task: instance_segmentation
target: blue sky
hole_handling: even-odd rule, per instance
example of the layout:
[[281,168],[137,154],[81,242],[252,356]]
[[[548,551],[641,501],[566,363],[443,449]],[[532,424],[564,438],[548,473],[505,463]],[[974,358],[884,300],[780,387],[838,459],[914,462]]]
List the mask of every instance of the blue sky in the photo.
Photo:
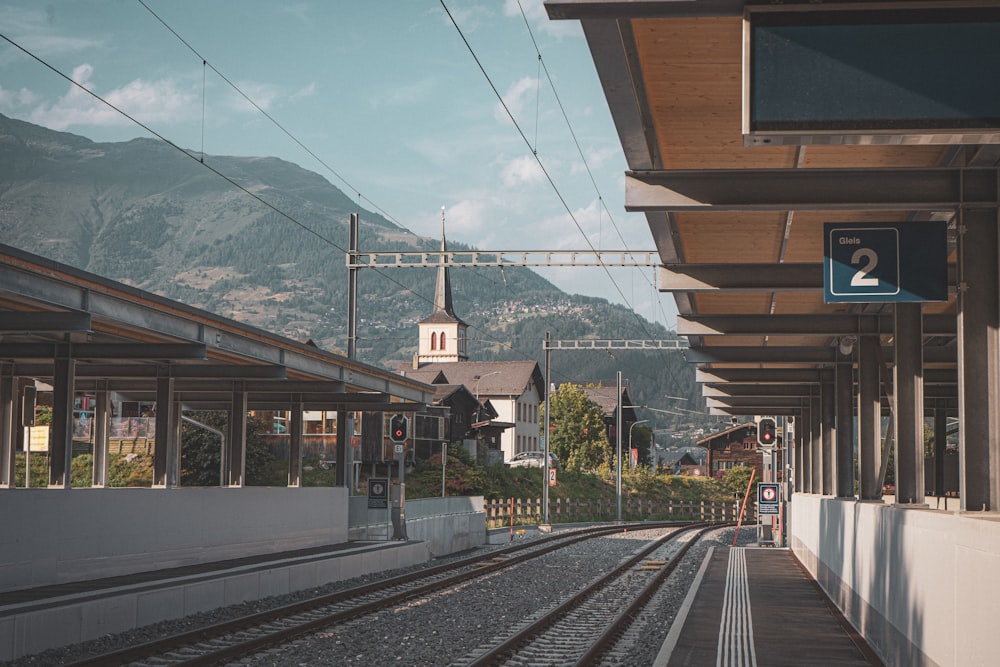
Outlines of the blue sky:
[[[624,213],[624,157],[578,21],[549,22],[540,0],[446,0],[447,11],[438,0],[275,2],[271,0],[66,0],[41,3],[30,0],[6,0],[0,8],[0,33],[183,148],[215,155],[278,156],[321,174],[367,209],[377,209],[417,234],[439,237],[441,208],[445,207],[448,238],[488,250],[582,250],[587,248],[649,250],[654,247],[643,216]],[[147,135],[144,130],[7,43],[0,40],[0,113],[99,141],[119,141]],[[628,304],[645,317],[673,328],[676,315],[672,297],[655,293],[653,269],[612,269],[613,280],[601,268],[557,268],[539,271],[562,289]],[[305,151],[235,91],[220,73],[304,145]]]

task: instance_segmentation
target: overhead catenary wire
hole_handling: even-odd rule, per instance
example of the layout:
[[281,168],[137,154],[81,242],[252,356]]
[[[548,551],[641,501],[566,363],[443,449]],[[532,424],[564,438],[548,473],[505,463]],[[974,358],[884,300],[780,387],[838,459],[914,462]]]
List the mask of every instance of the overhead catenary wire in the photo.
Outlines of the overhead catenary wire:
[[[339,251],[346,253],[346,250],[331,239],[325,236],[241,185],[215,167],[205,163],[204,130],[204,122],[202,129],[202,143],[200,155],[195,155],[177,145],[152,128],[74,80],[53,66],[4,35],[0,35],[10,44],[103,104],[107,106],[167,145],[197,161],[210,171],[231,185],[288,221]],[[206,69],[210,68],[224,80],[256,109],[278,127],[297,144],[316,159],[350,187],[349,183],[279,123],[202,56],[176,32],[139,0],[144,7],[200,59],[203,71],[203,80]],[[406,285],[377,270],[376,272],[403,290],[411,293],[419,299],[429,304],[433,304],[432,300],[416,292]],[[482,340],[488,340],[499,347],[528,358],[534,358],[531,354],[516,349],[513,345],[484,336]],[[365,197],[378,210],[383,212],[388,219],[395,219]],[[203,85],[202,114],[207,104]],[[561,373],[568,381],[573,379]],[[482,275],[482,278],[498,284]],[[502,275],[505,284],[507,279]]]
[[[137,0],[150,14],[183,44],[197,57],[202,60],[203,65],[212,69],[216,74],[259,112],[306,152],[326,168],[337,178],[348,187],[355,191],[359,200],[363,200],[368,202],[377,210],[387,218],[402,226],[400,222],[371,200],[363,196],[362,193],[355,188],[338,172],[334,169],[296,137],[286,128],[277,121],[274,117],[261,107],[247,94],[243,91],[224,74],[202,56],[200,52],[196,49],[175,30],[161,17],[154,12],[143,0]],[[592,183],[597,191],[597,185],[586,159],[573,131],[567,115],[556,93],[556,98],[565,120],[570,129],[576,147],[582,158],[586,167]],[[609,278],[623,300],[628,306],[636,320],[647,336],[651,338],[654,337],[649,332],[628,301],[615,281],[605,265],[605,269]],[[529,32],[533,43],[535,43],[535,49],[539,72],[544,70],[547,78],[555,94],[555,89],[552,80],[533,35],[530,30],[530,26],[528,26]],[[538,115],[540,108],[540,87],[536,99],[536,136],[534,148],[522,132],[522,136],[531,148],[537,160],[537,139],[539,127]],[[515,350],[512,346],[502,341],[493,341],[494,343],[514,352],[518,352],[524,356],[530,358],[530,355],[522,351]],[[575,218],[553,182],[549,179],[560,198],[564,207],[570,214],[576,224]],[[394,284],[412,292],[408,287],[382,273],[377,271],[381,275],[389,280]],[[482,275],[478,272],[472,271],[471,273],[484,280],[498,284],[494,280]],[[503,272],[503,268],[501,265],[500,269],[504,287],[508,288],[506,277]],[[603,210],[608,210],[598,189],[598,196],[601,201]],[[517,123],[508,109],[508,114],[517,127]],[[624,242],[620,230],[615,226],[620,239]],[[503,104],[502,97],[497,93],[497,94]],[[581,227],[577,223],[578,230]],[[593,245],[589,245],[593,251]],[[494,92],[497,92],[494,86]],[[430,301],[425,298],[424,301]],[[610,218],[610,211],[608,212]],[[587,242],[590,243],[588,238]],[[527,25],[526,17],[525,21]]]
[[548,182],[566,213],[580,232],[591,251],[595,253],[601,265],[612,284],[624,303],[628,306],[640,327],[649,338],[653,337],[618,284],[607,265],[600,261],[600,255],[583,229],[553,178],[523,130],[486,70],[484,66],[459,25],[447,6],[444,0],[439,0],[441,5],[499,102],[501,106],[525,144],[532,153],[536,163]]
[[[555,100],[586,171],[597,196],[603,220],[603,213],[606,213],[622,244],[635,261],[633,252],[624,238],[612,213],[608,208],[585,155],[569,117],[556,88],[554,80],[547,68],[529,22],[520,1],[518,0],[518,6],[527,31],[537,55],[540,71],[544,71],[546,78],[551,89]],[[663,323],[665,328],[669,329],[666,314],[660,300],[656,299],[664,319]],[[647,282],[655,289],[655,283],[647,278]]]
[[[335,242],[264,199],[205,161],[201,155],[196,155],[182,148],[160,133],[80,83],[6,35],[0,32],[0,38],[69,83],[121,115],[165,144],[193,160],[234,187],[255,200],[281,217],[330,246],[347,255],[347,250]],[[433,306],[433,300],[417,292],[407,285],[376,269],[372,270],[403,290],[412,294],[419,299]],[[528,359],[533,359],[532,355],[517,349],[505,341],[495,340],[494,343]],[[483,334],[488,333],[480,329]]]

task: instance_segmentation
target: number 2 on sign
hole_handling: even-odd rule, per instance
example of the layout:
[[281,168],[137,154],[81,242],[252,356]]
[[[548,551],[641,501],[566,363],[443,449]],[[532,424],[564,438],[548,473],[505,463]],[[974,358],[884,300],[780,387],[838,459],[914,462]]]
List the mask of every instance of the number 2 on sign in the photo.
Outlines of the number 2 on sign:
[[850,284],[854,287],[874,287],[878,286],[879,282],[878,278],[871,276],[878,264],[878,255],[873,249],[867,248],[859,248],[852,254],[851,261],[852,265],[862,264],[861,268],[853,275]]

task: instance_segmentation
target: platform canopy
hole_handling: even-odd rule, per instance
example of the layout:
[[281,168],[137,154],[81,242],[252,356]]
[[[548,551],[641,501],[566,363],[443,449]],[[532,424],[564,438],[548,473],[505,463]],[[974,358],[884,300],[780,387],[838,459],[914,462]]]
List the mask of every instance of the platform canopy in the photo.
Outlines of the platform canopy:
[[[756,103],[752,83],[765,56],[751,50],[751,15],[781,8],[793,15],[787,24],[815,24],[820,32],[844,24],[849,31],[866,22],[885,25],[900,18],[892,11],[914,12],[913,3],[878,2],[883,13],[845,19],[822,13],[839,7],[828,3],[748,3],[741,0],[644,1],[640,0],[545,0],[551,20],[580,20],[627,159],[626,210],[644,213],[662,263],[658,289],[674,294],[679,313],[678,332],[690,337],[689,361],[696,362],[714,413],[796,415],[816,395],[812,389],[839,363],[848,362],[859,338],[877,337],[889,368],[894,351],[893,303],[832,303],[824,298],[824,223],[904,224],[919,234],[933,223],[946,226],[946,287],[942,299],[922,303],[924,367],[944,374],[949,382],[926,394],[928,404],[957,396],[956,322],[956,231],[960,210],[995,210],[997,201],[998,123],[991,110],[972,118],[960,107],[954,129],[949,118],[912,118],[896,129],[877,119],[871,123],[834,121],[823,131],[809,117],[801,120],[806,132],[795,132],[795,117],[772,142],[752,128],[748,116]],[[940,14],[919,15],[917,34],[925,50],[934,48]],[[783,49],[826,52],[821,39],[794,33],[782,42]],[[892,73],[863,71],[865,77],[897,77],[883,83],[934,97],[904,79],[905,66]],[[984,7],[990,20],[996,19],[996,3],[922,3],[924,8]],[[861,1],[838,5],[859,15],[876,4]],[[943,31],[975,29],[975,17]],[[814,72],[817,91],[830,83]],[[790,92],[811,96],[810,83]],[[793,94],[784,101],[787,108],[800,108]],[[748,383],[777,388],[748,388]],[[840,69],[866,65],[850,62]]]
[[171,379],[175,399],[183,409],[229,409],[235,393],[245,394],[248,409],[287,409],[290,404],[318,410],[420,410],[433,399],[433,387],[345,357],[143,291],[8,246],[0,245],[0,370],[4,375],[45,381],[53,377],[59,360],[75,360],[75,391],[100,390],[115,391],[127,400],[155,401],[159,380]]

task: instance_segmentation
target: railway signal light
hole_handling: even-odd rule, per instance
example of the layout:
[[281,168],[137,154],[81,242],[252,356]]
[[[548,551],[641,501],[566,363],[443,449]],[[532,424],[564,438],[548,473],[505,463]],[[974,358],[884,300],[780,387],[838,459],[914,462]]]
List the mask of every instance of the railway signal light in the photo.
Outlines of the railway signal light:
[[766,448],[771,448],[775,446],[777,434],[776,423],[774,417],[762,417],[758,419],[757,428],[757,439],[760,446]]
[[390,419],[390,438],[393,442],[402,443],[407,439],[408,431],[408,420],[403,414],[394,414]]

